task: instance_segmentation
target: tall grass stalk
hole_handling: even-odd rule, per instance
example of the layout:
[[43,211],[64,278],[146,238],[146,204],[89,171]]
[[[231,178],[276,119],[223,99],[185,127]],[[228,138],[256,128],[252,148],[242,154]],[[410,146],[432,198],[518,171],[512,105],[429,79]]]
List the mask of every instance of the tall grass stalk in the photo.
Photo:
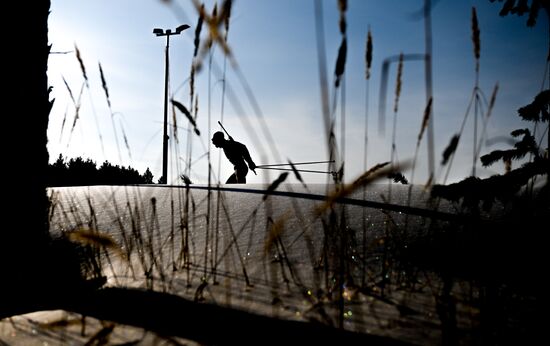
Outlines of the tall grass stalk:
[[[321,0],[316,0],[314,3],[315,27],[316,37],[317,57],[318,61],[319,81],[323,120],[326,138],[328,159],[336,161],[336,150],[334,140],[333,126],[330,115],[329,92],[327,73],[326,53],[324,37],[324,31],[323,8]],[[337,171],[336,165],[332,161],[329,165],[329,171]]]
[[[425,108],[419,133],[417,139],[413,161],[412,165],[411,176],[411,182],[413,182],[415,177],[416,168],[416,164],[419,150],[423,136],[429,126],[430,119],[432,115],[432,99],[430,98]],[[409,186],[407,200],[407,206],[411,205],[412,190],[413,184],[411,183]]]
[[[220,226],[221,194],[220,190],[217,190],[216,201],[215,228],[215,234],[214,259],[216,260],[213,266],[214,275],[213,276],[213,281],[215,285],[217,282],[216,274],[218,254],[219,235],[221,231]],[[226,82],[227,62],[227,58],[224,54],[223,61],[223,68],[221,81],[222,85],[220,104],[220,122],[224,124],[225,108],[225,94]],[[230,8],[224,22],[225,28],[224,40],[227,45],[230,25],[231,13]],[[217,175],[218,177],[217,184],[218,188],[221,183],[221,162],[222,154],[220,150],[218,153],[217,168],[218,166]]]
[[[474,48],[475,66],[475,85],[474,89],[479,91],[479,77],[480,43],[480,32],[477,17],[477,13],[475,7],[472,7],[472,14],[471,18],[472,26],[472,39]],[[478,116],[480,103],[480,99],[478,93],[475,94],[474,113],[474,126],[473,153],[472,176],[476,176],[477,154],[477,148]]]
[[[365,121],[364,136],[363,159],[363,171],[367,172],[368,155],[369,115],[370,78],[372,65],[373,51],[373,43],[371,29],[369,24],[365,48]],[[362,244],[366,244],[366,239],[368,221],[366,213],[366,209],[362,209]],[[363,266],[361,282],[363,287],[365,285],[366,275],[366,263],[364,261]],[[362,196],[363,200],[366,200],[366,187],[363,187],[363,192]],[[363,246],[363,258],[366,258],[366,246]]]
[[[401,94],[402,84],[402,80],[404,57],[403,52],[399,56],[399,60],[397,69],[395,91],[394,107],[393,109],[394,113],[392,131],[392,135],[390,159],[391,164],[392,168],[399,166],[397,155],[397,146],[396,142],[397,134],[397,119],[399,100]],[[388,185],[388,202],[391,202],[391,196],[392,192],[391,189],[392,185],[391,181]]]
[[485,139],[487,126],[489,120],[492,114],[496,100],[496,98],[499,87],[498,83],[496,83],[493,89],[485,116],[483,118],[482,126],[482,130],[480,138],[476,145],[476,149],[474,157],[479,157],[483,143]]
[[[425,35],[425,73],[426,95],[426,102],[431,104],[433,101],[433,88],[432,65],[432,24],[431,20],[432,8],[432,4],[431,0],[424,0],[424,13]],[[427,138],[428,160],[428,167],[429,179],[433,178],[435,171],[435,159],[434,136],[434,116],[430,116],[427,126]],[[433,112],[433,104],[430,111]],[[411,183],[415,182],[411,177]]]
[[[468,116],[473,105],[474,109],[473,134],[473,139],[472,172],[471,170],[472,176],[476,176],[476,169],[479,151],[478,150],[478,118],[480,113],[482,113],[483,106],[482,102],[483,94],[479,86],[480,54],[480,31],[478,23],[476,9],[472,7],[471,23],[473,48],[475,63],[475,79],[471,97],[468,105],[459,131],[453,138],[451,142],[453,145],[452,152],[448,152],[448,159],[444,159],[442,166],[448,162],[445,175],[442,184],[445,184],[451,171],[453,161],[459,141],[462,136]],[[497,89],[495,89],[494,94],[495,94]]]
[[[118,135],[114,119],[115,115],[113,112],[109,95],[108,87],[106,81],[101,64],[102,63],[98,63],[98,66],[102,83],[102,87],[104,91],[106,98],[106,100],[110,114],[111,123],[113,128],[113,132],[115,140],[116,147],[120,162],[123,162],[122,157],[121,151],[119,143]],[[131,155],[129,147],[128,148],[129,157],[131,158]]]
[[[78,98],[77,97],[76,101],[65,79],[63,78],[65,85],[69,92],[70,97],[75,107],[75,114],[74,119],[68,141],[67,142],[67,148],[71,141],[72,135],[79,117],[79,112],[81,105],[81,97],[83,93],[85,86],[88,91],[88,95],[90,99],[90,103],[92,112],[96,126],[101,148],[103,155],[105,155],[105,151],[104,146],[102,133],[100,129],[98,117],[96,112],[95,107],[90,89],[88,77],[82,55],[78,47],[75,42],[75,55],[80,67],[83,78],[83,83],[80,90]],[[100,64],[100,73],[102,81],[105,87],[104,77],[101,68]],[[116,131],[113,124],[113,129]],[[120,156],[120,149],[119,151],[119,158]],[[110,109],[110,103],[109,105],[109,111]]]

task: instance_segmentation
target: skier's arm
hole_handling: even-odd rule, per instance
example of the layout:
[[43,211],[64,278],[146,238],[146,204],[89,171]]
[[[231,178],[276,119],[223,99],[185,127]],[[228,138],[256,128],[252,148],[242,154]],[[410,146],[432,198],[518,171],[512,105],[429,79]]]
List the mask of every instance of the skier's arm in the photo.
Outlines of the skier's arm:
[[256,174],[255,170],[256,166],[256,165],[251,158],[250,154],[246,146],[244,145],[242,145],[242,155],[245,160],[248,164],[249,168]]

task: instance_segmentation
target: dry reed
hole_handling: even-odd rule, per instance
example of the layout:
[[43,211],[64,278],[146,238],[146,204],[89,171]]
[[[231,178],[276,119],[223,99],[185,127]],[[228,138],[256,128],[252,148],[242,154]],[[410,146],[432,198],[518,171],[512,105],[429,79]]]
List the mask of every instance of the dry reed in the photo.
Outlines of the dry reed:
[[365,55],[366,71],[366,79],[368,80],[370,79],[372,62],[373,54],[373,49],[372,36],[370,26],[369,26],[366,43]]
[[474,50],[474,55],[476,62],[476,73],[479,72],[480,47],[480,31],[478,23],[476,8],[472,7],[471,19],[472,35],[472,39]]
[[493,91],[490,98],[489,103],[485,117],[483,119],[483,124],[482,133],[478,142],[475,157],[478,157],[481,151],[481,148],[483,144],[484,138],[486,134],[486,130],[488,122],[490,118],[496,101],[496,96],[499,88],[499,84],[497,83],[496,83],[493,89]]
[[404,56],[402,52],[399,56],[399,60],[398,65],[396,79],[395,97],[394,108],[394,113],[398,113],[398,105],[402,87],[402,82],[403,66]]
[[288,172],[283,172],[269,185],[262,199],[264,201],[266,200],[272,191],[276,190],[279,185],[285,181],[288,175]]
[[[197,56],[200,44],[200,35],[204,21],[204,4],[202,4],[199,11],[199,16],[195,31],[194,44],[194,50],[193,57]],[[192,65],[192,70],[194,67],[194,65]]]
[[225,40],[224,30],[221,26],[225,27],[227,19],[230,16],[232,1],[228,0],[224,0],[221,6],[221,10],[219,14],[217,12],[217,4],[215,4],[212,14],[207,13],[203,5],[198,2],[198,0],[193,0],[192,2],[200,17],[202,17],[208,28],[208,36],[203,43],[198,59],[194,61],[197,71],[200,71],[202,67],[202,60],[215,42],[227,57],[232,58],[231,50]]
[[88,78],[85,67],[81,54],[75,42],[75,47],[76,57],[79,63],[81,70],[83,76],[86,83],[86,85],[89,89]]
[[345,36],[346,34],[347,25],[346,21],[346,17],[345,17],[347,9],[347,0],[338,0],[338,7],[340,16],[339,23],[339,28],[342,35]]
[[104,90],[108,106],[110,110],[112,109],[111,104],[110,98],[109,96],[109,92],[104,74],[101,64],[102,63],[98,63],[102,85],[103,90]]
[[340,200],[348,196],[360,188],[375,182],[381,179],[400,172],[400,170],[408,168],[410,166],[409,162],[402,162],[399,166],[395,165],[388,166],[392,162],[384,162],[386,163],[381,163],[374,166],[357,178],[350,184],[344,184],[328,194],[327,193],[326,199],[321,205],[315,208],[316,215],[319,215],[332,208]]
[[185,115],[193,127],[195,132],[197,136],[200,136],[200,132],[197,126],[196,122],[194,118],[185,106],[181,103],[173,99],[172,98],[171,102],[175,107]]
[[113,238],[110,234],[105,233],[94,230],[86,229],[82,228],[77,230],[72,231],[67,234],[68,239],[74,242],[79,243],[85,245],[92,245],[107,248],[113,250],[124,259],[127,259],[122,249]]
[[420,131],[418,135],[417,144],[417,146],[419,146],[422,139],[424,133],[429,123],[429,120],[431,116],[432,110],[432,98],[430,98],[424,112]]
[[347,53],[347,41],[345,37],[342,40],[338,53],[337,60],[335,68],[335,88],[338,88],[340,86],[340,82],[345,70],[345,66]]
[[457,148],[459,142],[460,136],[459,134],[455,134],[451,139],[448,145],[445,149],[442,156],[442,160],[441,165],[446,165],[450,158],[455,152]]

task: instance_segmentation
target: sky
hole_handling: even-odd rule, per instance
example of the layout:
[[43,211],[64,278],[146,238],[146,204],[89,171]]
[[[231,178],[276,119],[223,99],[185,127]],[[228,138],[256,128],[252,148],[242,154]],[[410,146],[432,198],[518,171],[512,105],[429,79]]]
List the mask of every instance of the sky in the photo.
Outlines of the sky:
[[[425,54],[425,34],[421,0],[349,0],[345,14],[347,47],[345,70],[339,89],[334,88],[334,72],[341,40],[337,0],[313,0],[233,0],[227,39],[230,58],[216,44],[202,59],[202,68],[195,76],[195,98],[192,109],[190,97],[190,72],[194,62],[194,37],[199,14],[191,0],[168,1],[92,0],[52,0],[49,21],[49,38],[52,53],[49,58],[48,75],[54,101],[49,120],[48,147],[51,163],[61,155],[66,159],[80,157],[93,160],[99,167],[104,161],[136,169],[143,174],[148,167],[156,181],[162,176],[162,147],[166,37],[157,37],[151,32],[156,28],[175,30],[181,23],[191,26],[179,35],[170,36],[169,61],[169,98],[180,102],[196,114],[197,135],[184,115],[178,111],[169,106],[169,139],[168,184],[183,184],[180,174],[186,173],[194,184],[208,184],[208,156],[212,167],[210,181],[224,183],[234,168],[210,140],[213,133],[220,130],[219,120],[234,139],[246,145],[256,165],[324,161],[329,159],[321,85],[328,85],[328,107],[333,113],[338,154],[345,161],[344,182],[351,182],[367,169],[377,164],[389,161],[414,163],[402,171],[412,183],[424,184],[429,177],[427,135],[416,146],[427,101],[424,61],[404,60],[396,112],[397,62],[389,65],[384,124],[380,123],[380,102],[383,62],[403,54]],[[473,170],[474,134],[481,140],[480,155],[499,149],[510,149],[510,131],[533,126],[517,117],[517,109],[531,102],[540,91],[548,88],[547,60],[549,43],[547,15],[541,10],[535,27],[526,27],[527,16],[498,16],[503,3],[486,0],[438,0],[432,10],[432,70],[435,183],[453,183],[471,175]],[[481,96],[475,126],[476,106],[469,107],[476,81],[475,62],[471,25],[472,7],[476,10],[480,31],[479,88]],[[441,165],[441,157],[452,136],[461,132],[461,139],[450,167]],[[259,169],[247,176],[248,183],[268,183],[284,171]],[[365,49],[368,30],[372,34],[373,54],[370,79],[366,79]],[[477,161],[475,174],[481,178],[503,173],[504,167],[499,163],[484,169]],[[326,183],[330,174],[301,172],[305,183]],[[498,84],[496,100],[489,118],[485,116],[489,98]],[[328,172],[327,164],[296,166],[301,169]],[[206,11],[210,14],[216,1],[204,1]],[[209,35],[205,25],[200,35],[201,45]],[[319,55],[318,37],[322,38],[324,48]],[[294,176],[289,175],[287,182],[298,182]],[[190,160],[191,171],[185,170]],[[103,87],[100,65],[105,83]]]

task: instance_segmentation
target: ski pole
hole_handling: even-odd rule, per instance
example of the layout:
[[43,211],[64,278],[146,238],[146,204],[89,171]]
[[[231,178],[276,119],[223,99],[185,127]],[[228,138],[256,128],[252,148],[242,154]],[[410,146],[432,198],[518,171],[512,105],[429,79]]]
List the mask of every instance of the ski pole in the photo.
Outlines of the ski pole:
[[[332,174],[333,174],[336,172],[331,171],[327,171],[309,170],[297,169],[295,170],[299,172],[312,173]],[[255,168],[260,169],[270,170],[289,171],[295,171],[292,169],[288,168],[284,168],[266,167],[258,166]]]
[[[302,162],[292,163],[292,164],[293,165],[306,165],[315,164],[330,163],[334,162],[334,160],[330,160],[328,161],[318,161]],[[268,164],[256,166],[259,167],[268,167],[285,166],[289,166],[291,165],[291,163],[282,163],[278,164]]]

